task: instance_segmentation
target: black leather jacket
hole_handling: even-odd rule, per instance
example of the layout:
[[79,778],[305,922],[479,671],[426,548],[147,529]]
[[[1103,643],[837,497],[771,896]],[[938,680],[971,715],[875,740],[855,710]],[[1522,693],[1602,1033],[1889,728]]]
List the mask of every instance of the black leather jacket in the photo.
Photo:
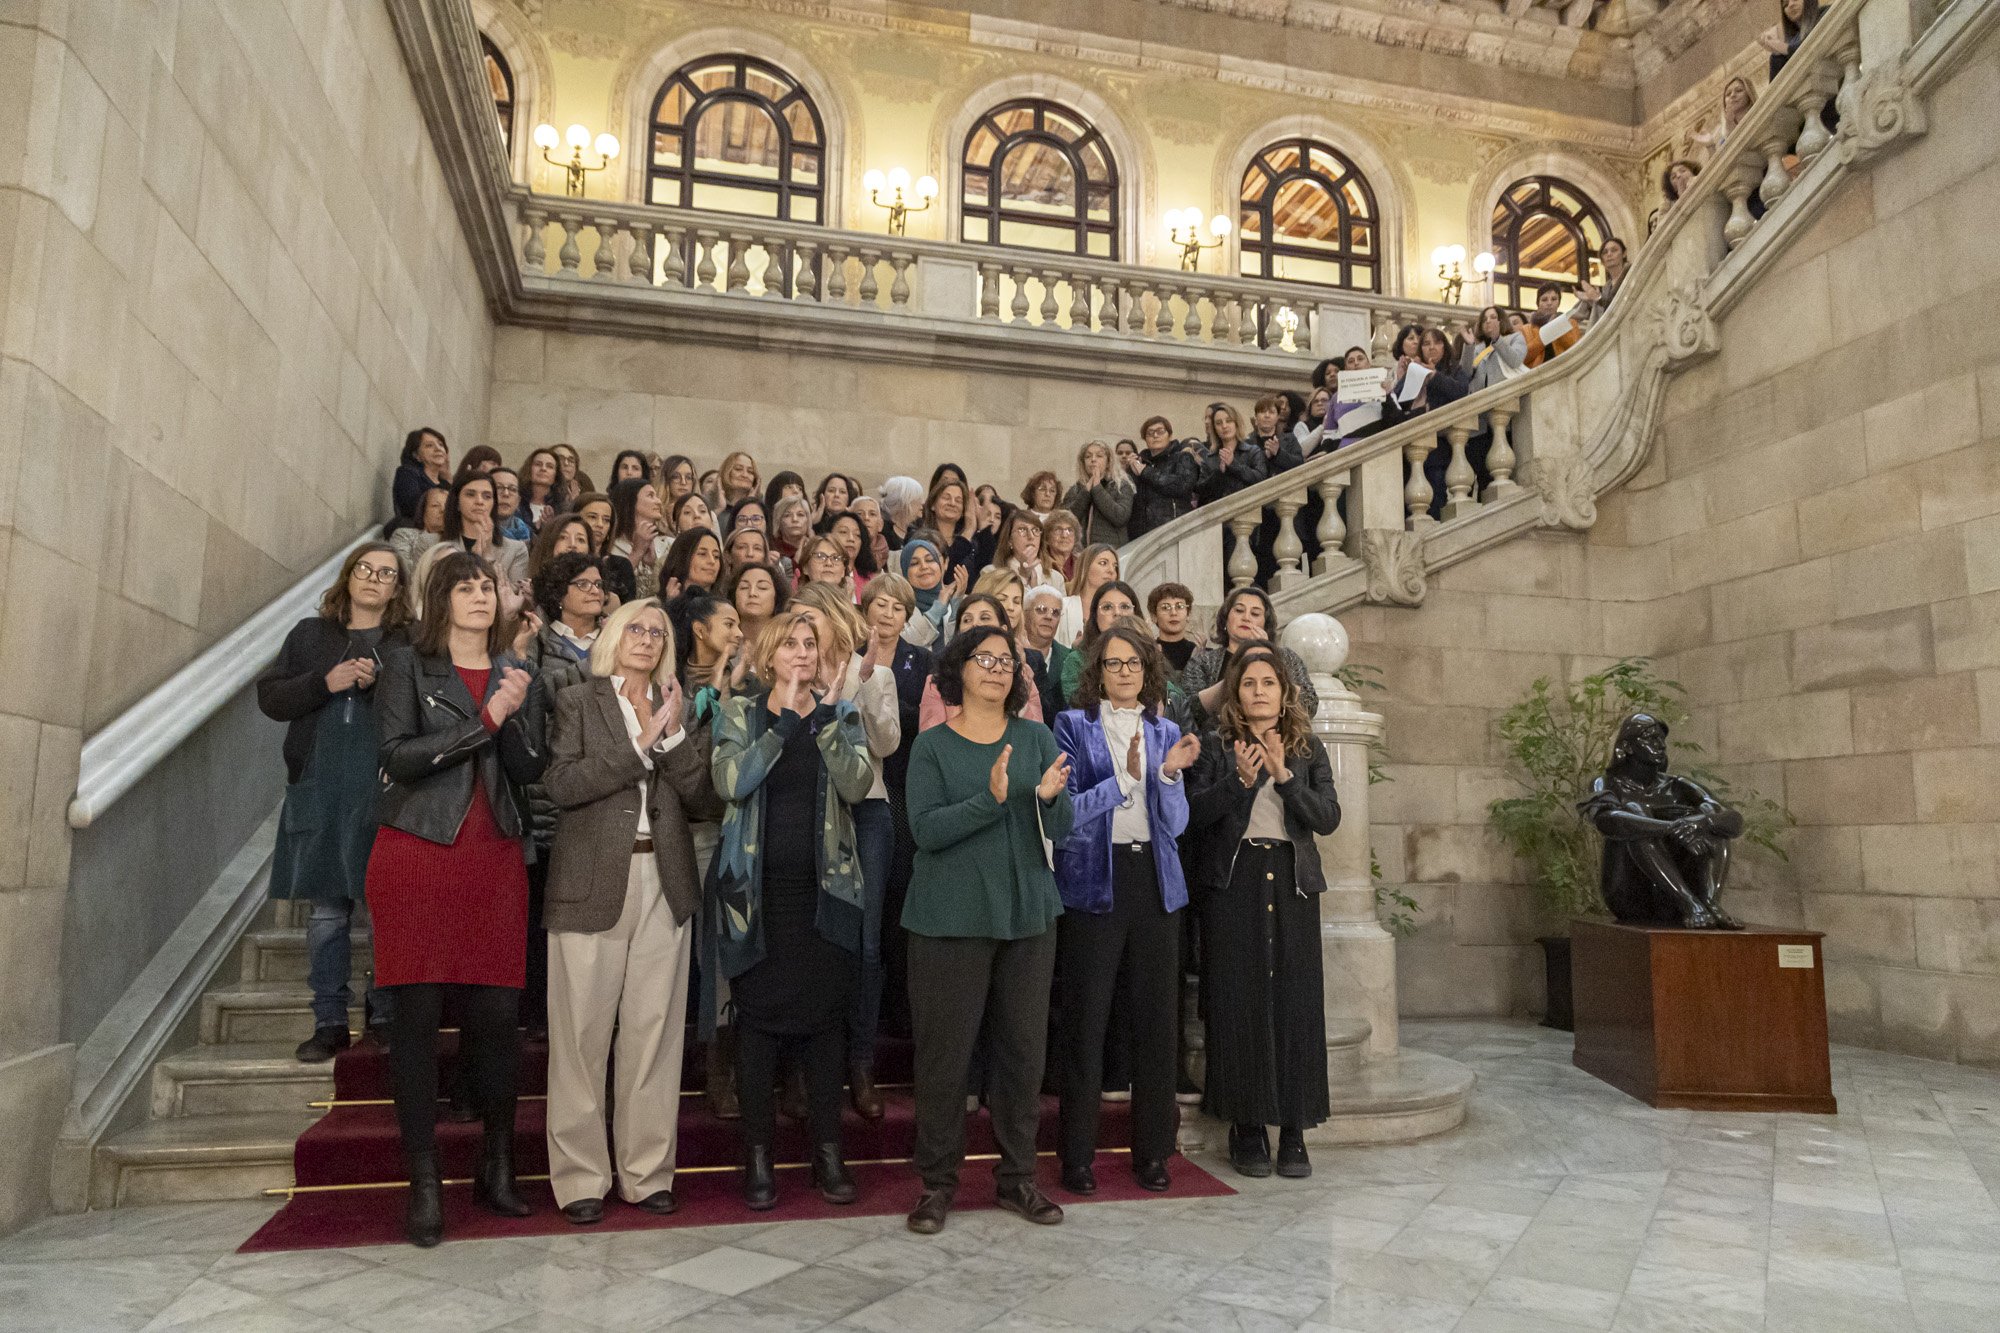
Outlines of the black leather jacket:
[[[447,846],[455,840],[471,803],[474,778],[484,786],[497,826],[511,838],[523,835],[523,822],[514,787],[538,780],[546,763],[546,697],[540,686],[530,689],[525,703],[494,732],[489,732],[480,717],[487,700],[474,701],[447,657],[422,655],[405,648],[386,658],[375,701],[381,740],[379,755],[381,787],[377,802],[377,822]],[[520,659],[504,653],[494,657],[486,693],[499,687],[505,667],[527,668]]]

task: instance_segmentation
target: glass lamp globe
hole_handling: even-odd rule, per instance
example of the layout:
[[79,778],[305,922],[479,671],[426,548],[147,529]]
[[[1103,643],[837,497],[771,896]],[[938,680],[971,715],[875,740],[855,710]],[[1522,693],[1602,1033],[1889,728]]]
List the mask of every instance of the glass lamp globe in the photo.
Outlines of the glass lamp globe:
[[599,134],[595,141],[595,148],[598,154],[607,162],[614,159],[619,155],[620,147],[618,139],[608,132]]
[[591,138],[590,133],[586,127],[580,124],[573,124],[566,130],[566,141],[571,148],[580,150],[590,145]]
[[1496,264],[1495,256],[1489,252],[1482,251],[1473,258],[1473,267],[1476,272],[1482,275],[1489,275],[1495,270]]
[[1216,214],[1210,221],[1210,229],[1212,234],[1218,238],[1226,236],[1231,229],[1231,221],[1226,215]]
[[539,147],[545,150],[555,149],[561,142],[560,134],[552,124],[543,123],[537,125],[533,133],[533,142]]
[[863,183],[865,188],[872,194],[880,191],[885,186],[886,180],[883,172],[878,169],[870,169],[865,173]]
[[936,179],[929,175],[924,175],[917,180],[915,188],[917,197],[924,200],[929,200],[936,197],[939,193],[939,185]]

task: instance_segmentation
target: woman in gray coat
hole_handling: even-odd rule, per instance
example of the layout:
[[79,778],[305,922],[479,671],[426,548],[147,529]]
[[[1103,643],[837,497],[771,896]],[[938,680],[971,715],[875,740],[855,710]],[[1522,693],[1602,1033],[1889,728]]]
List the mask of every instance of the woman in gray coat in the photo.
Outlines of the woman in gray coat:
[[617,1184],[624,1200],[655,1215],[674,1212],[673,1182],[692,926],[701,893],[689,822],[720,819],[722,811],[710,777],[709,737],[685,725],[670,626],[658,601],[646,598],[622,607],[607,620],[590,653],[590,678],[557,694],[543,787],[559,809],[542,918],[549,937],[549,1044],[547,1135],[551,1185],[566,1218],[577,1226],[599,1222],[614,1179],[604,1119],[606,1072],[616,1031],[615,1139]]
[[1127,529],[1136,492],[1132,479],[1126,469],[1117,465],[1110,448],[1102,440],[1092,440],[1084,445],[1078,454],[1078,481],[1070,487],[1063,500],[1063,507],[1074,515],[1083,528],[1082,546],[1100,543],[1121,547],[1127,540]]

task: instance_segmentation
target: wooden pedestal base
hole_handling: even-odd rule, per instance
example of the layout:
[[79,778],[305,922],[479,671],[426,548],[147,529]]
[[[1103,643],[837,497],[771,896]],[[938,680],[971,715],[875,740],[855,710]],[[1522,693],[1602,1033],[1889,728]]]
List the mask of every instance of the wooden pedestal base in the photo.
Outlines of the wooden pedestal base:
[[1575,921],[1572,927],[1575,1065],[1654,1107],[1730,1111],[1834,1113],[1819,932],[1752,928],[1734,932]]

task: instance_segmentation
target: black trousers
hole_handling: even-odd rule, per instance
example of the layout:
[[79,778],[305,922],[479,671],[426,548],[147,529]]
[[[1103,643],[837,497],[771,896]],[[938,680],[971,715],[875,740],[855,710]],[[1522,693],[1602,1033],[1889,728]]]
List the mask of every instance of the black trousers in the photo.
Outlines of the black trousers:
[[1002,1188],[1033,1181],[1040,1087],[1046,1055],[1047,1016],[1058,932],[1053,928],[1039,935],[1016,940],[935,937],[911,934],[908,940],[909,987],[915,1043],[915,1163],[927,1190],[955,1191],[965,1150],[965,1098],[972,1056],[985,1022],[987,1106],[1001,1158],[994,1175]]
[[799,1062],[806,1087],[811,1140],[814,1145],[837,1144],[841,1142],[841,1105],[846,1039],[845,1027],[835,1025],[807,1034],[782,1034],[769,1032],[740,1021],[736,1024],[737,1082],[745,1147],[772,1147],[776,1130],[774,1088],[782,1059],[788,1054]]
[[1131,1083],[1131,1148],[1134,1161],[1161,1161],[1172,1154],[1175,1142],[1176,1038],[1178,1019],[1180,914],[1164,910],[1151,843],[1117,845],[1112,851],[1113,903],[1108,914],[1068,911],[1058,920],[1058,966],[1064,1022],[1061,1034],[1061,1158],[1065,1165],[1088,1164],[1096,1152],[1104,1077],[1105,1038],[1115,1002],[1123,1015]]
[[487,1130],[511,1133],[515,1118],[520,1052],[518,1021],[520,989],[483,985],[421,983],[393,987],[389,1073],[403,1150],[407,1157],[434,1154],[439,1078],[436,1046],[448,991],[460,1025],[460,1069]]

